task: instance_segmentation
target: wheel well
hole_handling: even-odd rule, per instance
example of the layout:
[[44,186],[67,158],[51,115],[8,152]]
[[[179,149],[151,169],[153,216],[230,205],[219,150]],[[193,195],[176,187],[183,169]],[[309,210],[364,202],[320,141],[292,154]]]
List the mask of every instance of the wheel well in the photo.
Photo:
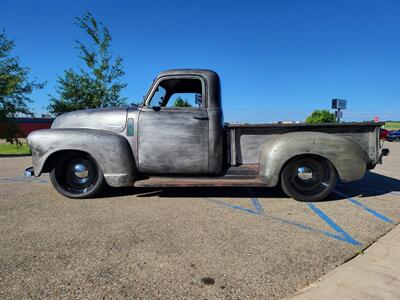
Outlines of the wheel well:
[[309,154],[302,154],[294,156],[289,159],[285,162],[281,168],[279,175],[279,179],[278,184],[279,186],[281,183],[281,176],[283,171],[287,164],[296,159],[301,158],[308,157],[313,158],[324,159],[328,161],[333,167],[336,173],[337,178],[341,179],[340,178],[340,176],[334,164],[327,158],[323,156],[315,154],[311,154],[311,153]]
[[45,162],[41,173],[47,173],[51,171],[54,167],[58,159],[67,155],[76,154],[83,154],[92,156],[90,154],[84,151],[76,150],[59,150],[61,151],[57,151],[49,155]]

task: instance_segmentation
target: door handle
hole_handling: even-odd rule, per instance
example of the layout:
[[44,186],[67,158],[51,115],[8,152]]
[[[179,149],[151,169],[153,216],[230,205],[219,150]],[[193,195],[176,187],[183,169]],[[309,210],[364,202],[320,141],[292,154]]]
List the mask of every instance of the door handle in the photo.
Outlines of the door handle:
[[194,119],[203,120],[209,120],[208,116],[206,115],[208,114],[202,113],[196,113],[198,114],[194,114],[193,117]]

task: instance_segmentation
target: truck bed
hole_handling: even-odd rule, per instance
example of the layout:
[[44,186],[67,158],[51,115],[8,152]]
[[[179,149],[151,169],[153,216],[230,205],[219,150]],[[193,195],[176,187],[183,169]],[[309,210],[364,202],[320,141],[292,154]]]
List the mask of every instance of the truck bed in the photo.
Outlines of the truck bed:
[[272,139],[285,133],[300,131],[307,131],[322,132],[330,134],[334,134],[351,140],[359,144],[369,157],[369,163],[376,164],[379,160],[379,127],[385,124],[382,122],[354,122],[350,123],[337,123],[315,124],[300,123],[298,124],[259,124],[237,123],[225,123],[225,129],[227,136],[228,151],[227,156],[231,166],[235,166],[243,164],[254,164],[259,162],[261,146]]

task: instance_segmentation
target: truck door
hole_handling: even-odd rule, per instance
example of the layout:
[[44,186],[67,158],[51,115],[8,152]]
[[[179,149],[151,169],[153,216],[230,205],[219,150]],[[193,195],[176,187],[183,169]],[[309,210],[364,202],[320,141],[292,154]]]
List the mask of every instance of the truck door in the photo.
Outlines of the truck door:
[[167,76],[159,79],[153,86],[139,114],[138,133],[138,170],[144,173],[159,174],[208,174],[209,140],[209,122],[203,96],[205,95],[205,85],[203,79],[199,76]]

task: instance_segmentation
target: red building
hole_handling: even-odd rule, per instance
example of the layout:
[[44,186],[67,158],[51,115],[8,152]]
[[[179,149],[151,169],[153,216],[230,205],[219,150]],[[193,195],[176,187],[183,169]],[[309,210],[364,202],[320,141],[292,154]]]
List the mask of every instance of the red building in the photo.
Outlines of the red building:
[[17,136],[20,137],[25,137],[31,132],[35,130],[42,129],[46,129],[50,128],[52,123],[54,120],[54,118],[15,118],[15,122],[20,130],[22,134],[22,136]]

